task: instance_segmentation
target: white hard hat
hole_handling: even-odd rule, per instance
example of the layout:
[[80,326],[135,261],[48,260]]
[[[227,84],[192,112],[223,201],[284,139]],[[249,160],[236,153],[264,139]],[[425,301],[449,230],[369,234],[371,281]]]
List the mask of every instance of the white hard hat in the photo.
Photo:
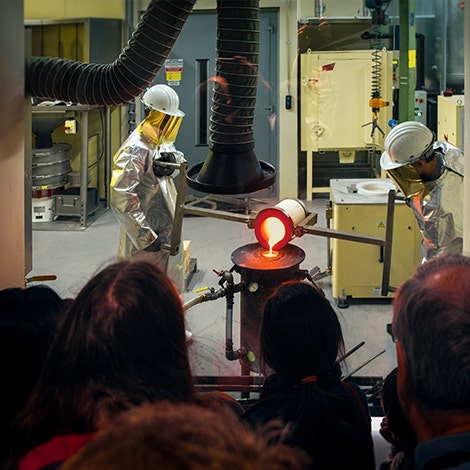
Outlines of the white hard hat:
[[412,164],[421,158],[430,156],[433,150],[433,146],[435,139],[435,135],[431,130],[421,123],[416,121],[407,121],[397,125],[391,129],[386,138],[384,144],[385,151],[382,153],[380,161],[381,167],[386,170],[391,170],[408,164]]
[[174,89],[167,85],[162,84],[158,84],[149,88],[144,94],[142,98],[142,103],[148,108],[152,110],[157,110],[166,114],[174,116],[184,116],[185,114],[179,110],[179,99],[178,95]]

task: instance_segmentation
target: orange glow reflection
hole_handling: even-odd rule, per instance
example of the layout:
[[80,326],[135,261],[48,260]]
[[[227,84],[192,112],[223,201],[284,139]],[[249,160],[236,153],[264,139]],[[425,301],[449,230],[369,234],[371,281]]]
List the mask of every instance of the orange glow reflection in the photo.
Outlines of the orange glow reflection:
[[267,250],[262,252],[262,256],[269,259],[273,259],[278,257],[279,256],[279,252],[271,249],[269,251]]

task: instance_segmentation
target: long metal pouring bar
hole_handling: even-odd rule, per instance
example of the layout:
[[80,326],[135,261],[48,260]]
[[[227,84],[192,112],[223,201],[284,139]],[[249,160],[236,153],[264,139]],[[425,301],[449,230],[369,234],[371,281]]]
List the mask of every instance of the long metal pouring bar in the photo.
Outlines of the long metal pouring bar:
[[[326,228],[312,227],[317,221],[317,213],[311,213],[296,225],[296,236],[300,237],[306,233],[319,236],[375,245],[383,247],[383,263],[381,295],[386,296],[395,289],[389,286],[393,233],[395,190],[390,190],[388,194],[387,213],[387,219],[385,239],[379,237],[360,235],[349,232]],[[180,172],[178,179],[177,197],[174,221],[170,245],[162,245],[162,248],[169,250],[171,255],[178,253],[181,241],[182,225],[184,214],[189,214],[223,219],[229,221],[241,222],[246,224],[252,229],[257,212],[252,212],[248,214],[239,214],[221,210],[198,207],[193,203],[185,204],[186,192],[186,181],[187,163],[180,164],[162,163],[164,165],[179,168]]]

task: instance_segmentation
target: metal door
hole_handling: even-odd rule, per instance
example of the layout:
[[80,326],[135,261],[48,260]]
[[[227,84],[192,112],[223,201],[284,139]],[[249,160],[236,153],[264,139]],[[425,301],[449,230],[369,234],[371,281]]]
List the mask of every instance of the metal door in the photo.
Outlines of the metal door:
[[[177,73],[168,73],[167,67],[162,67],[152,83],[165,83],[175,88],[180,98],[180,108],[185,114],[175,143],[177,148],[183,152],[190,166],[205,160],[209,152],[209,122],[213,93],[213,78],[215,73],[217,16],[216,11],[194,10],[186,22],[167,59],[168,68],[182,60],[182,70]],[[278,169],[278,124],[277,115],[279,103],[277,62],[278,58],[278,31],[277,9],[260,9],[259,74],[254,123],[255,153],[258,160],[267,162]],[[276,197],[278,193],[277,183],[269,191],[269,196]]]

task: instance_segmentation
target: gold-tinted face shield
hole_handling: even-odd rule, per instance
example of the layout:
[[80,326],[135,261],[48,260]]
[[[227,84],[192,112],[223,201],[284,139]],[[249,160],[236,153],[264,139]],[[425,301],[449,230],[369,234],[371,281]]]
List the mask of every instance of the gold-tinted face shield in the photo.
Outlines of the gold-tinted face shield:
[[387,171],[388,174],[406,198],[408,198],[418,194],[424,189],[424,185],[420,177],[413,166],[407,163],[406,165],[393,169]]
[[159,145],[167,143],[174,143],[176,139],[181,123],[183,116],[176,116],[168,115],[159,111],[153,110],[148,113],[148,114],[144,120],[138,125],[138,131],[155,145]]

